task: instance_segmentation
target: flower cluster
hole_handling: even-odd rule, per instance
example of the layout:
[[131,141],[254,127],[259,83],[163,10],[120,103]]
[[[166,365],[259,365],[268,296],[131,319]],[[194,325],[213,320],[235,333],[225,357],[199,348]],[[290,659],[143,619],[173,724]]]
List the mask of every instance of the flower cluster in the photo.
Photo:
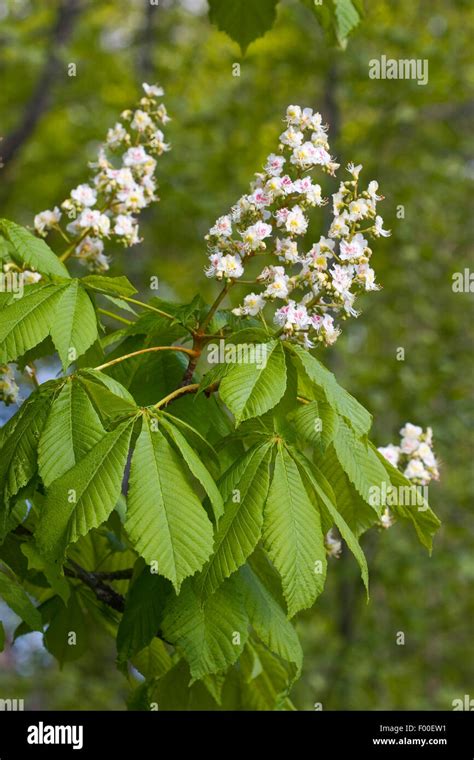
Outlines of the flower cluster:
[[433,480],[439,480],[438,464],[432,448],[432,429],[428,427],[425,433],[421,427],[407,422],[400,431],[401,439],[399,446],[391,444],[385,447],[379,447],[379,452],[395,467],[401,470],[407,479],[411,480],[415,485],[426,486]]
[[[144,83],[145,96],[141,98],[138,109],[124,111],[119,122],[108,131],[105,143],[99,149],[97,161],[90,165],[95,171],[91,183],[78,185],[60,207],[44,211],[36,215],[34,222],[37,233],[44,237],[50,229],[59,229],[68,241],[73,255],[92,271],[103,272],[108,270],[110,258],[104,253],[104,239],[112,239],[128,248],[140,241],[137,217],[141,210],[158,200],[156,193],[157,187],[154,175],[157,163],[156,158],[169,149],[161,127],[170,120],[165,107],[159,100],[163,94],[162,88]],[[70,219],[65,232],[59,227],[64,213]]]
[[19,395],[19,388],[15,380],[15,373],[9,365],[0,365],[0,399],[6,406],[17,403]]
[[324,206],[328,201],[322,197],[321,186],[313,182],[311,173],[316,167],[333,177],[339,166],[330,155],[326,127],[322,123],[321,115],[308,108],[289,106],[286,113],[286,128],[281,134],[278,152],[269,155],[262,171],[256,174],[250,193],[241,197],[228,214],[217,219],[206,237],[209,249],[209,263],[206,274],[219,280],[234,281],[243,276],[246,264],[255,256],[269,254],[276,261],[265,266],[254,282],[263,288],[247,295],[234,313],[241,316],[257,316],[269,302],[276,302],[274,321],[283,337],[313,348],[316,341],[328,345],[334,343],[340,333],[334,317],[344,320],[350,316],[359,316],[353,305],[358,293],[378,289],[374,272],[369,263],[372,252],[367,239],[390,235],[376,209],[377,203],[383,198],[377,194],[378,182],[371,181],[366,190],[359,191],[359,174],[362,167],[349,164],[348,169],[352,179],[340,183],[339,190],[332,197],[332,220],[327,235],[309,248],[304,248],[303,242],[309,223],[308,213],[312,208]]

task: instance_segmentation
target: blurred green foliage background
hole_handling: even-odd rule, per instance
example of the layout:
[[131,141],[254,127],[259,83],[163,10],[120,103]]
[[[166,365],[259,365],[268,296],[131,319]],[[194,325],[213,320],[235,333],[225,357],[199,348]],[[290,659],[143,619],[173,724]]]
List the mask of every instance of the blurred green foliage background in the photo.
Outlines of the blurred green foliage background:
[[[301,615],[297,624],[305,652],[304,673],[292,696],[298,709],[314,709],[315,702],[327,709],[451,709],[452,700],[474,692],[472,641],[474,561],[472,520],[473,472],[473,294],[452,292],[452,274],[470,266],[474,164],[472,134],[474,107],[473,9],[469,0],[370,0],[365,18],[343,51],[329,46],[309,9],[296,0],[281,2],[276,26],[242,56],[237,45],[209,24],[204,0],[161,0],[157,8],[144,0],[81,0],[67,40],[59,49],[53,39],[58,3],[35,0],[0,0],[0,134],[5,138],[24,121],[25,111],[52,55],[52,81],[42,117],[0,174],[0,215],[31,225],[35,213],[60,203],[72,187],[88,178],[87,162],[120,112],[138,99],[141,81],[160,82],[166,89],[165,102],[173,119],[165,132],[174,149],[159,162],[160,204],[148,210],[141,226],[144,242],[135,248],[114,252],[113,274],[126,273],[145,295],[151,274],[160,277],[160,296],[190,299],[197,289],[210,298],[215,286],[202,275],[206,261],[204,237],[209,227],[247,188],[249,180],[275,145],[287,103],[297,103],[319,109],[330,126],[331,149],[343,166],[349,161],[364,164],[363,179],[377,179],[386,198],[380,209],[393,235],[376,246],[373,263],[383,289],[365,300],[361,317],[346,324],[343,336],[323,357],[344,385],[375,415],[373,439],[380,445],[398,441],[398,430],[405,421],[433,426],[442,482],[430,486],[430,503],[443,522],[430,559],[404,525],[363,537],[371,571],[371,600],[367,606],[355,563],[345,554],[329,577],[327,589],[313,610]],[[114,670],[114,654],[98,630],[86,659],[67,665],[62,672],[38,651],[28,658],[0,655],[0,696],[24,697],[30,709],[115,709],[123,707],[124,679]],[[368,77],[369,61],[380,56],[429,60],[429,83],[424,87],[411,80],[373,80]],[[69,78],[66,67],[75,62],[78,75]],[[397,633],[405,633],[405,645],[397,645]],[[404,361],[396,360],[399,347],[405,349]],[[234,63],[240,63],[240,76],[233,76]]]

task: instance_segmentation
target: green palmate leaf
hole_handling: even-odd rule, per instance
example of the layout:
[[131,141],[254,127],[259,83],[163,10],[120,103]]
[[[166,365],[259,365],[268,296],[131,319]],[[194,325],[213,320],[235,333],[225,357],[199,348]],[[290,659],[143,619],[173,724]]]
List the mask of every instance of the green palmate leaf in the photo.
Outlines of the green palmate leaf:
[[201,711],[205,710],[209,711],[218,709],[218,704],[212,696],[208,687],[210,676],[204,676],[202,680],[190,684],[191,678],[189,667],[185,659],[181,659],[162,677],[152,682],[138,709],[143,710],[150,710],[153,704],[154,709],[158,708],[159,712],[170,711],[197,710]]
[[261,361],[233,364],[222,380],[220,386],[219,393],[222,400],[234,415],[237,425],[243,420],[262,415],[277,404],[284,395],[286,387],[286,368],[284,352],[280,341],[274,340],[264,344],[258,344],[257,348],[261,353]]
[[166,602],[171,592],[171,586],[163,577],[152,573],[146,567],[131,586],[126,598],[125,609],[117,633],[117,644],[118,662],[121,666],[129,659],[147,647],[157,635],[161,626]]
[[62,558],[67,546],[103,523],[114,508],[119,498],[133,428],[135,420],[131,419],[124,422],[111,432],[106,434],[88,453],[85,457],[70,470],[53,483],[49,489],[36,533],[37,544],[40,551],[46,558],[54,561]]
[[54,319],[51,326],[51,336],[65,370],[94,343],[98,336],[97,321],[94,307],[89,296],[78,280],[74,279],[67,288],[63,290],[58,301]]
[[295,710],[288,699],[288,694],[294,679],[294,674],[289,666],[256,642],[248,642],[246,646],[250,656],[246,659],[250,667],[246,671],[244,657],[242,663],[242,696],[246,709],[259,711],[280,710]]
[[325,451],[333,439],[338,425],[338,416],[330,405],[321,400],[301,405],[291,417],[296,429],[297,434],[306,441],[315,446],[318,450]]
[[27,351],[43,341],[49,334],[56,317],[57,306],[61,294],[68,285],[46,285],[30,286],[26,288],[23,298],[14,302],[2,310],[0,322],[0,363],[5,363],[15,360]]
[[166,639],[177,646],[183,653],[189,664],[192,677],[198,679],[209,673],[216,673],[225,670],[239,658],[248,637],[248,620],[237,585],[233,579],[228,579],[216,592],[202,603],[191,582],[185,584],[179,596],[171,601],[163,622],[163,633]]
[[6,503],[31,481],[37,470],[37,454],[38,442],[51,405],[51,401],[56,389],[55,382],[43,386],[28,398],[16,414],[1,431],[0,442],[0,506],[3,500]]
[[155,638],[150,644],[135,655],[131,659],[133,666],[147,679],[154,678],[162,676],[171,669],[173,662],[163,642]]
[[78,382],[69,379],[63,386],[59,394],[55,399],[50,411],[40,439],[38,454],[38,461],[39,471],[44,484],[48,486],[55,480],[69,470],[89,452],[98,442],[104,436],[105,432],[95,411],[85,391]]
[[325,477],[320,470],[305,457],[298,452],[293,452],[293,455],[299,465],[303,470],[315,491],[322,510],[326,510],[329,516],[330,521],[335,524],[339,531],[358,563],[361,571],[361,576],[368,594],[368,569],[365,556],[360,546],[356,536],[340,512],[339,507],[339,503],[336,504],[334,498],[330,498],[332,482],[330,486]]
[[80,371],[79,376],[92,380],[105,386],[112,393],[129,402],[133,405],[135,404],[133,396],[120,382],[101,371],[94,369],[87,368]]
[[52,616],[44,637],[44,643],[49,652],[57,659],[61,667],[66,663],[79,659],[88,650],[86,623],[77,592],[73,591],[67,604],[60,604]]
[[[333,443],[336,454],[341,466],[356,489],[365,501],[380,513],[385,500],[383,489],[389,485],[389,480],[385,469],[377,457],[367,443],[358,439],[353,430],[341,420]],[[381,497],[374,500],[375,489]]]
[[120,385],[117,381],[111,380],[114,385],[109,387],[100,383],[95,381],[95,377],[91,380],[88,379],[91,373],[85,372],[79,375],[79,381],[87,393],[95,408],[105,422],[112,423],[117,420],[137,413],[138,409],[132,397],[128,398],[129,394],[125,397],[122,395],[117,395],[116,390]]
[[212,594],[226,578],[243,565],[255,548],[261,536],[263,521],[263,507],[268,494],[269,480],[269,470],[272,443],[267,442],[262,445],[257,445],[246,454],[243,461],[238,463],[222,480],[222,490],[225,500],[224,514],[219,522],[214,543],[214,552],[199,581],[199,585],[203,595]]
[[333,0],[335,8],[335,13],[336,25],[335,23],[336,34],[340,45],[344,46],[347,38],[354,28],[359,24],[360,20],[359,14],[353,0]]
[[[137,291],[136,289],[125,276],[119,276],[115,277],[99,275],[89,275],[81,278],[82,284],[89,290],[96,292],[113,296],[133,296]],[[127,303],[125,308],[129,308]]]
[[292,345],[287,347],[297,358],[297,362],[302,366],[309,379],[317,386],[323,390],[328,403],[343,417],[347,419],[358,435],[364,435],[371,428],[372,416],[360,403],[338,384],[334,375],[306,350],[297,346]]
[[285,598],[287,602],[290,617],[300,610],[311,606],[324,587],[327,563],[320,517],[318,512],[310,500],[297,466],[285,448],[279,443],[273,477],[264,513],[264,544],[274,565],[280,573]]
[[301,670],[303,654],[299,640],[293,625],[289,622],[283,610],[269,590],[248,564],[239,570],[239,579],[245,605],[249,618],[250,624],[261,641],[271,650],[287,661],[295,664],[299,672]]
[[396,495],[387,499],[390,508],[398,518],[410,521],[413,525],[420,541],[431,554],[433,536],[441,525],[440,521],[431,509],[423,493],[423,489],[417,489],[417,496],[415,496],[413,483],[387,461],[373,446],[373,453],[377,456],[387,472]]
[[[160,417],[164,417],[172,422],[173,426],[180,429],[186,438],[191,444],[193,448],[199,451],[201,451],[213,462],[219,467],[219,460],[218,455],[215,449],[208,441],[200,431],[187,422],[180,418],[165,411],[161,410]],[[211,408],[205,403],[204,408],[201,410],[206,422],[209,423],[209,419],[213,413],[216,414],[216,410]],[[193,403],[193,411],[197,411],[198,404]],[[209,399],[211,404],[215,403],[215,399]],[[198,420],[202,419],[198,412]],[[228,433],[226,429],[224,434]]]
[[26,592],[15,580],[0,572],[0,598],[33,630],[42,631],[42,623],[41,616],[37,608],[34,606]]
[[330,446],[324,454],[320,454],[315,457],[316,464],[320,471],[324,472],[325,477],[331,485],[333,492],[337,509],[351,529],[357,538],[377,522],[379,517],[376,509],[368,504],[359,494],[348,478],[340,464],[333,446]]
[[363,14],[362,0],[325,0],[325,2],[314,2],[314,0],[302,0],[316,15],[320,24],[331,41],[338,44],[340,47],[345,48],[347,43],[347,38],[358,25]]
[[164,430],[169,434],[187,465],[192,474],[201,484],[208,496],[214,512],[215,518],[218,519],[223,512],[224,507],[222,497],[213,478],[196,453],[176,426],[166,421],[162,416],[159,423]]
[[11,243],[13,248],[12,255],[17,261],[47,276],[57,276],[65,278],[69,278],[70,276],[66,267],[56,256],[43,239],[37,237],[24,228],[6,219],[0,219],[0,231]]
[[157,563],[158,572],[170,580],[178,592],[184,578],[200,570],[212,551],[212,525],[198,498],[189,485],[186,472],[179,458],[159,429],[152,429],[152,421],[145,417],[132,459],[127,511],[126,530],[135,549],[149,563]]
[[250,42],[260,37],[273,26],[276,18],[276,7],[279,0],[258,0],[258,2],[248,2],[248,0],[209,0],[209,15],[211,22],[217,25],[219,29],[225,32],[235,41],[239,44],[244,54]]

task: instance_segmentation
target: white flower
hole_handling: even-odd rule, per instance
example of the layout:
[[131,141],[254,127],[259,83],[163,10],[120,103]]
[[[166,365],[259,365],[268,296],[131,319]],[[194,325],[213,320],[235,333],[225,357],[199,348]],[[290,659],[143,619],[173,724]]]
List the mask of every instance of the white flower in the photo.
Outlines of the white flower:
[[110,228],[110,220],[108,216],[97,210],[85,209],[78,218],[75,223],[77,227],[82,229],[91,228],[95,234],[108,235]]
[[288,105],[286,112],[286,119],[289,124],[299,124],[301,117],[301,107],[297,105]]
[[254,192],[249,198],[249,202],[253,205],[259,210],[270,204],[272,200],[270,196],[261,188],[257,188]]
[[265,295],[270,298],[287,298],[289,291],[289,279],[287,275],[277,275],[271,283],[267,287],[265,291]]
[[91,271],[98,272],[106,272],[109,268],[109,258],[103,253],[104,245],[102,240],[98,238],[92,238],[88,236],[76,247],[75,254],[82,264],[87,265]]
[[334,326],[334,320],[330,315],[326,314],[323,318],[321,328],[324,332],[326,344],[331,345],[336,341],[340,334],[340,330]]
[[393,525],[395,521],[388,507],[386,507],[384,511],[380,517],[380,526],[385,529],[389,528]]
[[299,206],[295,206],[288,214],[285,221],[285,225],[288,232],[299,235],[303,234],[306,232],[308,225],[308,221],[305,216],[302,210]]
[[367,241],[361,233],[356,233],[351,240],[342,240],[340,244],[340,251],[339,256],[341,260],[352,260],[357,259],[364,255],[364,251],[367,246]]
[[379,286],[375,283],[375,272],[367,263],[363,263],[356,267],[357,276],[363,283],[366,291],[372,291],[379,290]]
[[339,237],[343,237],[349,234],[349,228],[347,224],[347,217],[346,212],[344,212],[338,216],[335,216],[331,225],[329,232],[329,236],[335,238]]
[[356,181],[358,179],[360,172],[362,168],[362,164],[357,165],[357,166],[352,163],[352,162],[347,165],[347,170],[353,177]]
[[246,315],[255,316],[265,307],[266,303],[264,297],[260,294],[256,294],[252,292],[244,298],[243,306],[238,309],[234,309],[233,312],[242,315]]
[[366,218],[370,211],[370,207],[366,199],[359,198],[349,203],[349,219],[352,221],[358,221]]
[[209,234],[219,236],[226,237],[230,237],[232,234],[232,224],[231,219],[229,215],[225,215],[218,218],[213,226],[209,231]]
[[147,96],[151,98],[156,98],[164,96],[164,91],[162,87],[155,85],[150,85],[146,83],[143,83],[142,86]]
[[134,113],[134,117],[131,123],[131,127],[137,131],[142,132],[152,127],[153,126],[153,122],[151,118],[147,113],[140,109],[137,109]]
[[34,218],[34,223],[35,229],[40,235],[44,235],[46,231],[57,225],[61,218],[61,210],[56,206],[53,210],[46,210],[37,214]]
[[257,250],[261,245],[262,241],[272,233],[272,226],[264,222],[258,222],[246,229],[242,234],[243,241],[249,246],[250,250]]
[[136,221],[131,217],[127,215],[120,214],[116,217],[113,231],[116,235],[123,236],[128,236],[133,235],[136,227]]
[[405,454],[413,454],[417,449],[420,443],[418,439],[412,438],[402,438],[400,445],[401,452]]
[[280,136],[280,142],[285,145],[291,148],[296,148],[302,144],[304,137],[303,133],[301,131],[297,130],[290,126],[288,129],[283,132]]
[[21,272],[21,276],[25,285],[34,284],[38,282],[42,279],[42,275],[38,272],[29,270],[24,270]]
[[348,266],[341,266],[336,263],[330,271],[332,278],[332,283],[336,291],[342,294],[348,291],[352,283],[352,267]]
[[374,180],[369,183],[367,191],[371,199],[374,203],[377,201],[383,200],[383,196],[381,196],[377,195],[377,192],[379,185],[377,181]]
[[237,279],[243,275],[244,271],[240,258],[237,256],[229,254],[223,256],[221,262],[221,271],[223,275],[227,278]]
[[276,251],[278,255],[286,261],[290,263],[297,263],[300,259],[298,251],[298,247],[297,242],[288,237],[284,239],[278,239],[276,242]]
[[138,145],[130,148],[124,153],[123,157],[123,161],[124,165],[128,167],[141,165],[145,164],[151,160],[151,158],[146,152],[142,145]]
[[379,447],[378,450],[387,461],[391,463],[395,467],[397,467],[400,455],[400,447],[390,444],[385,447]]
[[118,148],[123,144],[128,142],[129,136],[126,130],[123,125],[118,121],[114,126],[107,131],[106,142],[112,149]]
[[94,206],[97,200],[97,192],[87,184],[81,184],[71,191],[71,198],[80,206],[86,207],[90,207]]
[[374,229],[374,235],[378,236],[387,237],[391,235],[391,231],[383,229],[383,220],[381,216],[377,215],[375,220]]
[[136,211],[141,209],[147,206],[147,201],[145,197],[143,189],[134,182],[133,185],[122,190],[117,193],[117,198],[124,206],[127,210]]
[[264,168],[267,173],[272,176],[278,176],[281,174],[283,167],[285,163],[285,159],[283,156],[272,153],[268,157]]
[[417,450],[416,455],[422,459],[424,463],[427,467],[437,467],[437,461],[430,446],[425,442],[424,442],[419,445]]
[[423,433],[423,429],[419,426],[414,425],[410,423],[406,423],[404,427],[399,431],[401,436],[408,438],[414,439],[418,440]]
[[427,472],[422,462],[418,459],[411,459],[408,464],[403,474],[409,479],[412,480],[428,481],[431,479],[429,472]]

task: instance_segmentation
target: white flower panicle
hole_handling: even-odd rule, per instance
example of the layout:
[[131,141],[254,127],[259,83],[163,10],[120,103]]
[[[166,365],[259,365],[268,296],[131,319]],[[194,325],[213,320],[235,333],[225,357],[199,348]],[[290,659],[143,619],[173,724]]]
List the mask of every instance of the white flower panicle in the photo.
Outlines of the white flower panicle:
[[8,365],[0,365],[0,400],[7,406],[18,402],[19,392],[19,388],[15,380],[14,370]]
[[327,136],[327,127],[323,126],[320,114],[299,106],[289,106],[286,113],[286,128],[281,135],[278,152],[269,155],[261,172],[256,174],[249,193],[241,197],[228,214],[218,218],[206,237],[209,250],[209,263],[206,274],[219,280],[235,281],[243,276],[246,265],[253,257],[268,254],[276,259],[275,263],[266,265],[256,279],[262,290],[245,297],[243,303],[233,312],[240,316],[257,316],[269,302],[276,302],[274,321],[280,328],[282,337],[312,347],[319,342],[328,346],[336,341],[341,331],[334,319],[346,320],[349,316],[359,316],[353,304],[358,293],[379,289],[369,263],[372,253],[367,239],[390,235],[375,208],[383,196],[377,195],[378,183],[372,180],[365,191],[358,190],[361,165],[348,164],[351,179],[340,183],[339,190],[332,197],[333,219],[327,234],[308,249],[302,244],[309,224],[308,214],[312,207],[325,205],[328,201],[322,197],[320,185],[313,182],[311,172],[318,168],[333,177],[339,166],[331,156]]
[[170,120],[165,107],[158,99],[164,94],[162,88],[144,83],[143,87],[145,94],[136,110],[126,110],[121,115],[121,120],[108,130],[105,143],[100,147],[97,160],[90,166],[96,171],[90,183],[81,184],[72,190],[69,197],[59,207],[44,211],[35,216],[34,225],[38,234],[44,236],[52,229],[59,229],[64,213],[70,219],[66,230],[75,246],[73,255],[92,271],[103,272],[109,269],[110,258],[104,253],[104,240],[110,239],[128,247],[140,242],[137,216],[142,209],[159,200],[156,194],[157,186],[154,175],[157,164],[156,158],[170,149],[160,128]]
[[433,451],[432,430],[429,426],[424,433],[422,427],[407,423],[400,431],[401,439],[399,446],[391,444],[385,447],[379,447],[379,451],[393,466],[398,468],[404,475],[408,479],[416,485],[426,486],[433,480],[439,480],[438,463]]

